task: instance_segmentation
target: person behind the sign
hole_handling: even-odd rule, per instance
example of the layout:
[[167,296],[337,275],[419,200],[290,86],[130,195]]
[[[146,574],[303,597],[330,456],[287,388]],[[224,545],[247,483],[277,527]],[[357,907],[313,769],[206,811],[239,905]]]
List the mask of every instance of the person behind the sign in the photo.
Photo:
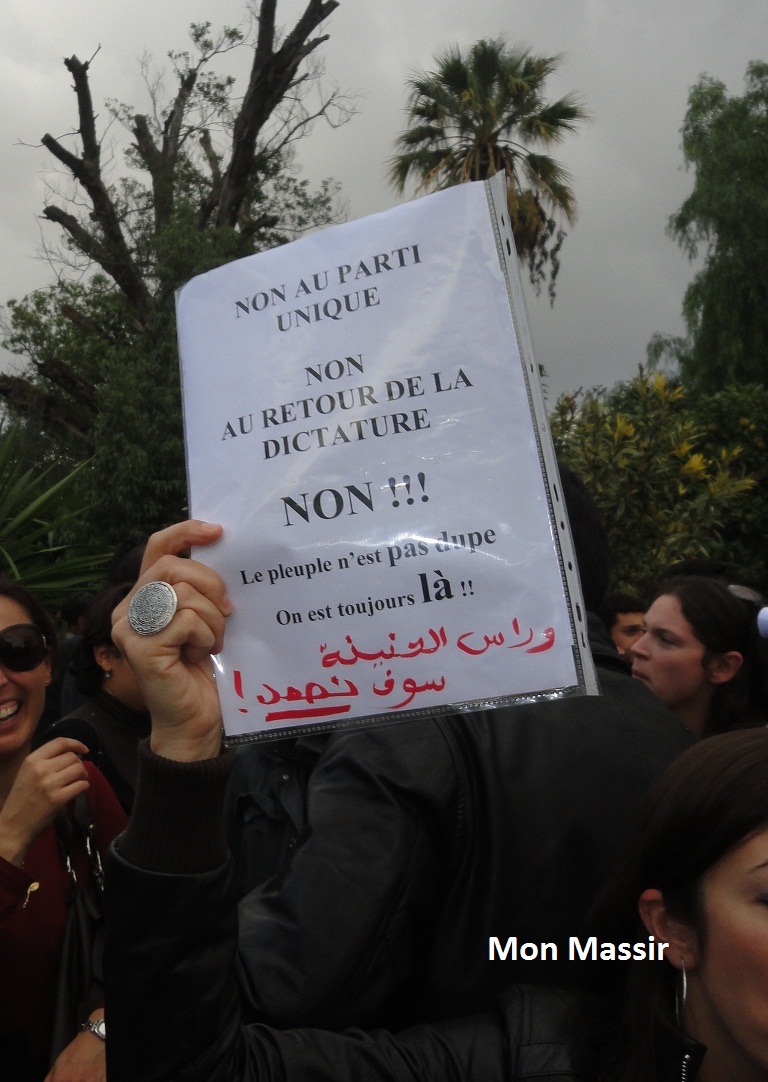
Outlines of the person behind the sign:
[[[116,548],[107,566],[104,589],[126,583],[134,583],[138,576],[145,546],[149,535],[134,533],[123,539]],[[85,696],[77,689],[76,676],[68,663],[62,682],[60,709],[55,712],[49,711],[45,720],[46,724],[50,725],[59,719],[72,713],[83,704]],[[87,607],[93,600],[92,596]]]
[[149,734],[149,717],[144,706],[143,696],[130,667],[113,643],[111,633],[113,611],[131,589],[131,582],[109,586],[94,599],[87,612],[81,638],[74,656],[72,665],[78,689],[84,697],[82,704],[57,722],[54,728],[58,735],[79,735],[83,724],[93,728],[95,745],[100,749],[98,763],[127,813],[131,810],[137,775],[137,752],[139,741]]
[[[41,716],[55,639],[52,623],[36,599],[16,583],[0,582],[0,1005],[0,1078],[5,1082],[79,1082],[84,1078],[97,1082],[104,1079],[104,1041],[94,1032],[71,1033],[71,1041],[57,1057],[52,1073],[48,1074],[53,1037],[57,975],[72,884],[60,848],[56,820],[78,794],[85,793],[99,848],[104,856],[109,842],[125,825],[125,816],[103,777],[91,764],[80,761],[87,748],[76,739],[56,738],[31,751],[33,736]],[[91,864],[84,842],[76,832],[72,842],[75,871],[82,883],[91,876]],[[103,1016],[103,1007],[94,1005],[91,1022]]]
[[70,683],[67,678],[73,655],[81,636],[84,617],[93,599],[93,593],[86,591],[78,591],[67,597],[60,607],[59,616],[64,628],[64,634],[58,637],[52,680],[46,694],[46,707],[41,724],[43,727],[73,709],[80,702],[71,702]]
[[142,746],[139,787],[132,821],[109,855],[110,888],[105,967],[110,1017],[107,1076],[114,1082],[146,1078],[217,1082],[346,1082],[442,1082],[449,1077],[471,1082],[551,1078],[633,1082],[678,1078],[707,1082],[768,1080],[768,926],[768,732],[760,730],[728,734],[698,743],[674,762],[652,791],[638,833],[613,871],[614,886],[590,924],[597,950],[621,957],[624,949],[634,960],[610,962],[602,991],[591,995],[531,987],[509,986],[492,1010],[469,1018],[415,1027],[404,1033],[337,1033],[242,1024],[232,962],[238,919],[232,874],[222,823],[223,792],[234,754],[221,754],[221,720],[209,653],[221,649],[230,604],[218,575],[170,555],[180,542],[202,544],[218,534],[205,524],[189,524],[182,535],[169,531],[150,546],[159,558],[142,582],[157,576],[176,587],[180,609],[157,635],[135,635],[122,608],[113,634],[140,678],[153,718],[151,742]]
[[643,620],[647,604],[635,595],[627,593],[616,593],[607,598],[601,609],[601,614],[611,639],[620,655],[627,658],[630,654],[632,645],[644,632]]
[[[251,1016],[280,1025],[404,1025],[465,1012],[490,1001],[506,982],[502,966],[488,959],[487,938],[510,926],[522,941],[561,938],[582,918],[603,868],[622,839],[630,817],[651,779],[691,740],[674,718],[630,679],[628,666],[618,657],[598,618],[589,616],[590,643],[603,693],[600,699],[574,699],[438,718],[424,718],[378,729],[333,735],[324,746],[298,739],[266,752],[259,747],[241,751],[228,800],[228,821],[241,891],[239,965],[242,992]],[[587,608],[597,610],[609,578],[607,545],[596,507],[578,478],[562,470],[563,493],[571,521]],[[528,979],[554,980],[556,966],[530,961]],[[577,967],[569,966],[565,977],[575,981]]]
[[644,684],[675,713],[678,718],[699,737],[733,729],[767,724],[768,720],[768,641],[759,635],[757,618],[763,599],[751,588],[704,576],[682,576],[665,579],[645,616],[644,633],[633,645],[633,676]]
[[[584,916],[601,873],[625,835],[630,818],[651,780],[692,739],[662,704],[633,680],[596,619],[590,620],[590,635],[603,695],[436,718],[422,718],[380,728],[332,735],[305,784],[307,820],[296,824],[302,834],[265,884],[252,883],[240,906],[240,987],[250,1015],[280,1025],[311,1024],[337,1029],[353,1024],[401,1026],[474,1010],[490,1001],[509,980],[503,965],[488,958],[488,936],[515,934],[523,941],[563,939]],[[607,575],[602,535],[593,505],[582,488],[564,481],[574,532],[580,536],[581,574],[589,608],[600,602]],[[265,823],[291,845],[279,819],[281,804],[271,793],[256,791],[247,805],[237,852],[262,850]],[[555,980],[557,965],[520,962],[542,980]],[[285,757],[286,792],[296,767]],[[575,980],[578,966],[566,966],[566,975]],[[272,774],[280,796],[281,773]]]

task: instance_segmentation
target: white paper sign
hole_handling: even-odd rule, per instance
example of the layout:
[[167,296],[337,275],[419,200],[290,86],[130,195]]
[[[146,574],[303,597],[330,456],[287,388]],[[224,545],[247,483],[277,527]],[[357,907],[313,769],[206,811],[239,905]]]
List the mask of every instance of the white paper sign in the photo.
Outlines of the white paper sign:
[[561,506],[551,506],[546,474],[553,468],[552,451],[525,327],[516,262],[505,220],[503,186],[470,183],[236,262],[193,279],[177,295],[191,513],[224,526],[223,541],[195,555],[222,573],[236,610],[229,622],[218,678],[227,734],[234,739],[335,725],[500,704],[523,698],[578,693],[595,688],[571,554]]

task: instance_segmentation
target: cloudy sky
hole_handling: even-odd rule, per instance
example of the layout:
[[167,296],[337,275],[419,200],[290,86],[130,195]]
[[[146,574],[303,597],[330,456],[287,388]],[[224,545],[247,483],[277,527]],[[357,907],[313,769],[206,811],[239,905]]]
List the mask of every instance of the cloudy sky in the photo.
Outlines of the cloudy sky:
[[[732,92],[741,94],[746,63],[752,59],[768,59],[768,2],[762,0],[367,0],[343,0],[325,26],[331,38],[324,50],[328,76],[358,96],[358,116],[340,131],[319,127],[299,148],[309,178],[333,177],[340,181],[352,218],[383,210],[397,202],[386,182],[386,163],[404,121],[405,81],[416,67],[428,67],[434,54],[453,42],[465,48],[478,38],[501,35],[543,54],[562,54],[561,67],[549,87],[553,97],[575,90],[594,118],[557,150],[558,159],[570,170],[580,210],[578,221],[564,243],[556,304],[530,297],[529,314],[537,360],[547,368],[549,401],[562,391],[614,383],[635,373],[654,331],[681,332],[680,303],[693,269],[665,231],[667,219],[689,193],[693,177],[683,170],[679,135],[690,87],[703,72],[723,80]],[[90,73],[95,102],[113,97],[146,109],[138,58],[148,49],[160,64],[169,50],[186,47],[189,22],[211,20],[215,26],[241,22],[245,0],[109,0],[0,0],[4,32],[0,41],[0,145],[4,184],[0,215],[0,236],[5,257],[0,268],[0,303],[50,282],[52,272],[39,254],[43,239],[56,240],[56,227],[40,221],[49,157],[38,141],[46,131],[61,137],[73,129],[76,106],[62,58],[73,53],[86,60],[101,46]],[[293,24],[303,0],[279,0],[278,15],[283,24]]]

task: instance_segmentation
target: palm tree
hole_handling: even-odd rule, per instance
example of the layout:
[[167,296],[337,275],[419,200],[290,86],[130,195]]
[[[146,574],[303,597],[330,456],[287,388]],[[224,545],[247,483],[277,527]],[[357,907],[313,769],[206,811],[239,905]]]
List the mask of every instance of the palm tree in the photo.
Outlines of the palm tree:
[[508,48],[503,38],[476,41],[465,57],[456,45],[436,57],[436,71],[419,71],[409,80],[408,129],[397,138],[398,153],[390,162],[390,181],[401,194],[409,178],[416,179],[420,190],[435,190],[466,181],[483,180],[502,170],[507,176],[510,218],[520,259],[527,261],[532,282],[539,290],[549,269],[551,298],[559,264],[558,255],[565,233],[557,227],[557,216],[572,224],[576,218],[576,206],[568,172],[546,153],[539,152],[559,142],[589,115],[572,94],[550,103],[543,96],[543,83],[557,68],[561,58],[532,56],[527,48]]

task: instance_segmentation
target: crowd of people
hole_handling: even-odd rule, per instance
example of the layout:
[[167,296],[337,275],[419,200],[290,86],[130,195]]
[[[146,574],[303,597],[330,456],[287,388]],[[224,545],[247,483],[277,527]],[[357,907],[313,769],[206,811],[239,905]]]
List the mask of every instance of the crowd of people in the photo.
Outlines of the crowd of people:
[[[217,542],[220,527],[191,520],[136,543],[113,581],[69,621],[65,671],[55,681],[56,635],[41,605],[18,585],[0,583],[0,1035],[0,1077],[9,1082],[385,1080],[604,1080],[610,1082],[768,1080],[768,642],[758,633],[759,594],[714,568],[670,568],[647,599],[624,595],[605,600],[610,558],[596,508],[577,478],[561,473],[601,693],[253,745],[235,752],[222,746],[222,720],[210,654],[220,652],[232,607],[220,577],[185,551]],[[62,973],[68,957],[73,900],[84,883],[105,907],[103,973],[98,949],[77,1003],[62,1007]],[[150,584],[171,584],[175,611],[164,626],[137,629],[135,598]],[[52,689],[69,708],[50,708]]]

